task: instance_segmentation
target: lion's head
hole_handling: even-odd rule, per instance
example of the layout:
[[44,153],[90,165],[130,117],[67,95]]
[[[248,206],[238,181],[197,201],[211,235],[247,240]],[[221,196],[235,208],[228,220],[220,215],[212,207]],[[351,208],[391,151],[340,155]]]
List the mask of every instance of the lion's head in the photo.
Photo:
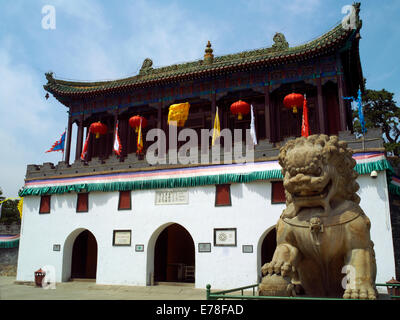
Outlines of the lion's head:
[[346,200],[353,201],[358,204],[360,200],[356,193],[360,187],[356,181],[357,174],[353,169],[356,163],[352,156],[352,150],[347,147],[347,143],[343,141],[339,141],[337,136],[329,136],[323,135],[314,135],[307,137],[301,137],[287,142],[285,146],[281,148],[279,156],[279,164],[281,165],[287,202],[287,208],[283,215],[287,217],[293,217],[298,214],[301,209],[305,207],[323,207],[325,212],[329,212],[331,208],[335,207]]

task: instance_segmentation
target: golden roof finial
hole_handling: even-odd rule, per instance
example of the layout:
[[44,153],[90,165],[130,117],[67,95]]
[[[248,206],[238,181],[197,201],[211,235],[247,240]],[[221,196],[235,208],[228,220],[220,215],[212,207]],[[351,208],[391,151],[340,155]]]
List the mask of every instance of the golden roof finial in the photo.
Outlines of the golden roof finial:
[[207,63],[212,63],[213,61],[214,56],[212,52],[213,52],[213,49],[211,48],[211,44],[209,40],[206,46],[204,57],[204,62]]

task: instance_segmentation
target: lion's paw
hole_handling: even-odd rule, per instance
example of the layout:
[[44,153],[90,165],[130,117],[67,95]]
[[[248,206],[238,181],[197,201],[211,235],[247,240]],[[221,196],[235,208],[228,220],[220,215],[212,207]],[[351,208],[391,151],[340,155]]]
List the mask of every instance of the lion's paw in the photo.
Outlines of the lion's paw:
[[263,275],[272,274],[282,275],[283,277],[288,276],[289,276],[294,269],[292,265],[288,262],[287,262],[280,260],[273,260],[269,263],[264,264],[264,265],[261,270]]
[[365,285],[350,289],[346,289],[343,296],[344,299],[363,299],[376,300],[377,298],[377,294],[375,289],[370,285]]

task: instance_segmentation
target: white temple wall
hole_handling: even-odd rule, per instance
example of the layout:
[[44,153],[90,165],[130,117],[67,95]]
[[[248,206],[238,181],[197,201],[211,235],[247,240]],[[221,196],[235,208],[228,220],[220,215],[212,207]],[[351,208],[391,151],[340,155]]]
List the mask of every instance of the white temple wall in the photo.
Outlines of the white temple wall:
[[376,283],[384,283],[394,277],[395,277],[395,268],[394,251],[391,224],[386,173],[387,172],[381,171],[375,179],[367,175],[359,176],[357,180],[360,186],[358,193],[361,199],[360,205],[371,222],[371,240],[373,240],[377,266],[377,274]]
[[[155,241],[162,230],[170,224],[177,223],[184,227],[192,236],[195,246],[196,288],[205,288],[208,283],[215,289],[227,289],[257,283],[261,264],[259,254],[262,241],[267,229],[275,225],[285,204],[271,204],[271,183],[267,181],[244,184],[231,184],[231,206],[215,207],[215,185],[187,188],[189,193],[189,205],[155,205],[155,190],[132,191],[132,209],[118,211],[119,192],[90,192],[89,197],[89,212],[76,213],[76,193],[51,195],[51,214],[39,214],[40,196],[29,196],[24,198],[23,219],[19,252],[17,281],[34,281],[34,271],[46,265],[54,266],[57,282],[68,280],[70,276],[72,244],[76,237],[82,230],[87,229],[95,236],[98,247],[97,274],[96,284],[137,285],[148,285],[150,281],[150,274],[153,270]],[[359,177],[361,206],[371,221],[371,235],[375,248],[378,271],[377,282],[385,282],[395,275],[394,259],[387,190],[386,175],[381,171],[375,180],[368,175]],[[237,247],[214,247],[214,228],[237,228]],[[132,230],[131,246],[124,247],[112,246],[113,230]],[[198,243],[211,243],[211,252],[198,252]],[[253,253],[242,253],[242,245],[253,245]],[[135,244],[144,244],[144,252],[135,252]],[[61,251],[53,251],[53,244],[60,244]]]

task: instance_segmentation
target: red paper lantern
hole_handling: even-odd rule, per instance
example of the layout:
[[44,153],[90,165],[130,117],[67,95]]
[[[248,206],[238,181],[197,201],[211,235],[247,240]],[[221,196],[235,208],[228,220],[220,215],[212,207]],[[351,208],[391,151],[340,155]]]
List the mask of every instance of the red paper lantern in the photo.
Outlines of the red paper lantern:
[[232,114],[238,114],[238,120],[242,120],[244,114],[248,114],[250,111],[250,105],[247,103],[243,101],[239,100],[239,101],[233,103],[230,108]]
[[92,133],[93,133],[97,136],[95,137],[98,138],[101,136],[99,135],[104,135],[106,134],[108,129],[106,125],[101,123],[99,120],[98,122],[92,123],[89,128],[89,132]]
[[286,95],[283,101],[285,107],[293,110],[293,113],[297,113],[297,108],[302,108],[304,100],[304,96],[301,94],[296,93],[292,93],[287,95]]
[[129,120],[129,125],[133,128],[135,128],[135,131],[138,132],[140,125],[140,121],[142,121],[141,127],[144,128],[146,127],[147,123],[147,119],[141,116],[137,115],[132,117]]

